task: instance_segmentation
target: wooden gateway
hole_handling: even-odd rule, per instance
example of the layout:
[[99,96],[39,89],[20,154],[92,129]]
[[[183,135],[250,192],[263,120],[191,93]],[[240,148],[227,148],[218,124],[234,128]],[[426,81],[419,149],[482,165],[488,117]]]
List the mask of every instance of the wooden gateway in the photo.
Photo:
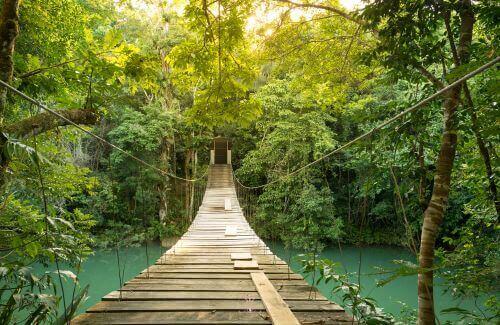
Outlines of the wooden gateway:
[[[120,290],[109,293],[101,301],[73,320],[71,324],[281,324],[285,325],[302,324],[353,324],[353,319],[340,306],[327,300],[324,296],[308,285],[300,275],[293,273],[285,262],[274,255],[247,223],[238,202],[233,182],[228,143],[226,141],[226,162],[222,155],[210,167],[208,186],[197,215],[189,229],[178,242],[150,267],[124,285]],[[216,140],[213,145],[215,152],[223,141]]]
[[221,137],[216,137],[213,141],[213,145],[210,154],[211,159],[210,160],[210,165],[217,164],[231,164],[231,143],[229,139]]

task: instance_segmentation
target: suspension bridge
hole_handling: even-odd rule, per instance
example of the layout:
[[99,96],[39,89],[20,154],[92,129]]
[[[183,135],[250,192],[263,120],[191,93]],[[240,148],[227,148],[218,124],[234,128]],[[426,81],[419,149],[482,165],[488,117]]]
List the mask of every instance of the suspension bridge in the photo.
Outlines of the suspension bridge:
[[[200,206],[190,227],[180,240],[153,264],[117,290],[109,293],[98,303],[72,320],[73,324],[316,324],[355,323],[354,319],[340,306],[330,301],[307,283],[300,275],[293,273],[285,262],[277,257],[255,233],[248,223],[240,204],[233,179],[229,149],[226,145],[226,155],[217,152],[215,145],[208,173],[208,183]],[[499,56],[460,78],[416,104],[377,125],[372,129],[311,162],[280,177],[258,186],[245,186],[237,181],[238,189],[258,190],[292,176],[364,139],[368,139],[376,132],[424,106],[465,81],[496,65],[500,60]],[[60,113],[46,106],[1,80],[0,85],[35,106],[57,117],[66,123],[160,174],[180,181],[195,182],[200,179],[187,179],[170,173],[150,164],[84,128]],[[42,175],[39,169],[40,182],[43,186]],[[247,210],[247,216],[253,212]]]
[[181,239],[152,265],[122,287],[103,297],[101,301],[73,320],[71,324],[288,324],[330,324],[354,322],[342,307],[329,301],[299,275],[292,272],[287,264],[276,256],[255,233],[246,220],[238,201],[232,175],[231,164],[212,164],[209,170],[208,184],[199,210],[191,226]]

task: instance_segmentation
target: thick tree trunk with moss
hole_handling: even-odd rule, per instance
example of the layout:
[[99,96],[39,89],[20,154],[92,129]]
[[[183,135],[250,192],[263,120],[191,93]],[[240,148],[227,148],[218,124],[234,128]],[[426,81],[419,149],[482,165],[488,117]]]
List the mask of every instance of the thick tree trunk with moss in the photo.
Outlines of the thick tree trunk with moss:
[[[19,33],[19,17],[18,13],[19,5],[19,0],[4,0],[0,20],[0,79],[8,83],[12,82],[14,66],[13,65],[13,57],[15,45],[15,41]],[[7,91],[4,87],[0,87],[0,125],[3,124],[3,120],[6,102]]]
[[[48,112],[44,112],[31,117],[27,118],[4,127],[4,132],[10,134],[19,139],[22,139],[30,136],[34,134],[40,134],[56,128],[71,125],[70,123]],[[57,111],[60,115],[77,124],[88,125],[93,125],[97,123],[98,117],[95,110],[87,109],[68,109],[66,110],[61,110]]]
[[[418,324],[435,324],[435,315],[433,293],[433,281],[434,251],[440,225],[442,224],[450,192],[451,176],[456,152],[457,138],[457,108],[460,102],[461,86],[454,88],[448,92],[443,106],[444,124],[440,150],[437,161],[432,195],[427,208],[424,213],[424,219],[422,227],[420,252],[419,257],[419,267],[423,270],[418,277]],[[462,0],[457,11],[461,19],[459,43],[457,49],[458,58],[462,63],[468,61],[474,23],[474,17],[471,0]]]
[[[13,75],[13,56],[15,45],[15,41],[19,33],[19,17],[18,13],[19,5],[19,0],[4,0],[3,3],[0,19],[0,80],[9,83],[12,81]],[[3,149],[8,140],[3,134],[4,130],[3,128],[7,91],[4,87],[0,87],[0,129],[3,133],[0,133],[0,189],[3,189],[5,182],[5,172],[8,165],[8,157]]]

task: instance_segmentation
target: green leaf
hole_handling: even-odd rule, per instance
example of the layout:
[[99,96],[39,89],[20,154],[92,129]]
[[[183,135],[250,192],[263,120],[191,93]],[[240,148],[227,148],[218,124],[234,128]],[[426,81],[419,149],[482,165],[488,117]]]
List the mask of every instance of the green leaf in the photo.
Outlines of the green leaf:
[[64,325],[68,322],[65,320],[69,319],[68,320],[72,319],[78,308],[80,304],[86,300],[88,292],[89,286],[90,285],[86,285],[75,297],[69,305],[66,310],[65,314],[61,315],[54,323],[54,325]]

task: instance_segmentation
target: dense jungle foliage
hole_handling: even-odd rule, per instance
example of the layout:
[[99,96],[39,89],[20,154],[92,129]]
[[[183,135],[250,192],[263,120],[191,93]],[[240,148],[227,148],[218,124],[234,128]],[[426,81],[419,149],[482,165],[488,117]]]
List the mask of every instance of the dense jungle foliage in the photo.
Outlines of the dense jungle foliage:
[[[0,323],[64,323],[74,304],[62,315],[56,311],[62,300],[59,292],[47,291],[64,277],[76,281],[74,273],[62,270],[56,274],[32,274],[31,264],[68,263],[77,267],[97,246],[112,247],[180,236],[190,224],[203,189],[213,137],[220,135],[232,139],[234,175],[248,188],[274,182],[258,189],[241,189],[252,208],[251,223],[261,237],[276,240],[314,255],[327,245],[400,245],[418,254],[420,263],[400,265],[393,274],[400,276],[419,273],[419,323],[434,324],[432,303],[423,303],[425,295],[432,294],[432,272],[440,274],[457,297],[482,297],[483,304],[473,311],[455,310],[469,323],[497,322],[500,308],[497,296],[499,273],[498,215],[499,83],[497,65],[357,143],[289,177],[284,176],[316,160],[498,56],[500,8],[498,1],[442,0],[381,0],[360,2],[358,9],[346,8],[349,1],[156,0],[3,0],[0,27],[0,79],[81,126],[147,163],[143,163],[89,135],[2,87],[0,94],[0,186]],[[303,261],[308,272],[317,268],[322,275],[340,282],[340,288],[359,288],[332,273],[327,260],[313,266]],[[188,179],[201,178],[192,184],[161,173],[157,169]],[[86,287],[72,298],[78,303],[85,295]],[[376,322],[393,323],[397,320],[376,316]],[[357,305],[368,303],[354,291]]]

